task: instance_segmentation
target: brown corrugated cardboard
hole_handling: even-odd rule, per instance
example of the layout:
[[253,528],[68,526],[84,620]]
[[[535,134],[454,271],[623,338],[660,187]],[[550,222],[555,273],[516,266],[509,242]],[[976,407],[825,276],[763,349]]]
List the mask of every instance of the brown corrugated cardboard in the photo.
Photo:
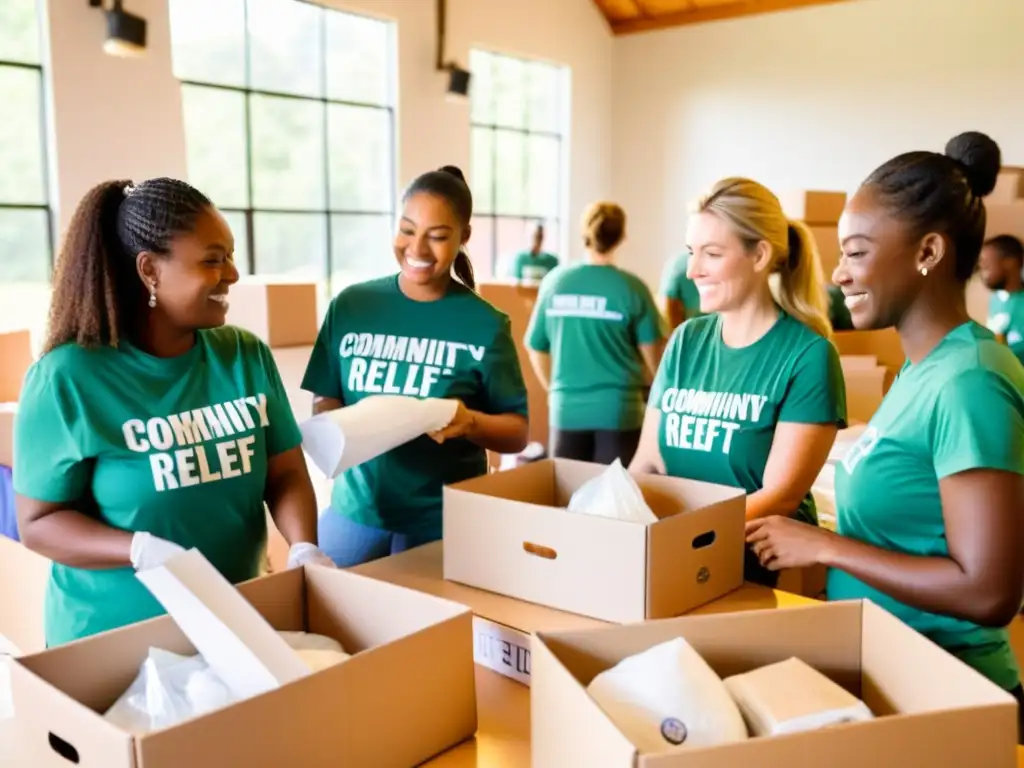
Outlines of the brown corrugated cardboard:
[[315,342],[318,331],[318,315],[317,311],[318,287],[315,283],[268,282],[252,278],[238,283],[231,288],[229,296],[230,306],[227,319],[230,324],[249,330],[273,348],[282,347],[309,346]]
[[19,397],[24,377],[33,360],[30,331],[24,330],[5,333],[0,333],[0,403],[11,402],[16,402]]
[[48,559],[29,550],[22,544],[0,535],[0,582],[4,594],[0,602],[0,635],[13,645],[20,654],[34,653],[44,649],[43,615],[44,597],[52,564]]
[[741,586],[744,539],[745,494],[739,489],[662,476],[644,476],[636,478],[647,502],[660,521],[646,525],[570,512],[564,509],[574,491],[608,468],[602,465],[558,459],[548,459],[444,488],[444,578],[509,596],[608,621],[625,622],[679,615]]
[[19,659],[11,669],[18,726],[27,735],[29,753],[51,757],[31,764],[37,768],[69,764],[50,745],[72,745],[82,768],[218,768],[232,766],[416,765],[471,736],[477,728],[470,611],[456,604],[347,572],[310,567],[250,581],[238,589],[277,630],[306,630],[335,638],[354,655],[350,660],[267,693],[174,727],[133,739],[100,716],[131,683],[151,646],[183,654],[195,652],[171,617],[163,617]]
[[845,192],[803,190],[789,190],[778,195],[784,211],[789,219],[798,220],[810,225],[836,225],[841,217],[846,201],[847,196]]
[[884,330],[870,331],[842,331],[834,333],[834,342],[841,356],[872,356],[876,358],[878,363],[886,367],[894,374],[899,372],[905,360],[905,356],[898,334],[894,328],[889,328]]
[[894,374],[886,367],[878,365],[874,355],[845,355],[840,358],[846,389],[847,417],[848,422],[868,422],[880,405]]
[[[762,768],[786,768],[813,763],[836,768],[907,768],[911,766],[1010,768],[1016,767],[1017,707],[1011,696],[877,606],[867,602],[849,601],[798,608],[684,618],[564,633],[540,633],[533,639],[531,705],[533,768],[561,768],[578,765],[593,768],[711,768],[746,765]],[[686,639],[723,678],[796,656],[862,699],[876,716],[875,720],[780,737],[751,739],[744,742],[656,756],[641,756],[584,690],[593,678],[624,658],[680,635]]]
[[832,284],[832,276],[838,266],[841,255],[841,250],[838,237],[838,231],[835,225],[810,226],[816,244],[825,277],[828,284]]

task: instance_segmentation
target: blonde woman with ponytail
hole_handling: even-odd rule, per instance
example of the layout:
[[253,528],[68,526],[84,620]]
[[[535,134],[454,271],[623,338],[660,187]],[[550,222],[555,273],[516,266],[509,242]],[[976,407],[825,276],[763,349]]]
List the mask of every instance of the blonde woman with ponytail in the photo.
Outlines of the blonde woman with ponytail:
[[[688,274],[698,289],[703,316],[689,320],[673,333],[655,378],[644,421],[640,445],[630,468],[746,488],[748,520],[780,514],[814,524],[818,521],[810,489],[846,419],[845,389],[838,354],[831,341],[823,272],[813,239],[804,224],[787,220],[776,196],[756,181],[730,177],[719,182],[699,202],[687,226]],[[745,567],[746,579],[774,586],[779,575],[764,568],[748,549]]]

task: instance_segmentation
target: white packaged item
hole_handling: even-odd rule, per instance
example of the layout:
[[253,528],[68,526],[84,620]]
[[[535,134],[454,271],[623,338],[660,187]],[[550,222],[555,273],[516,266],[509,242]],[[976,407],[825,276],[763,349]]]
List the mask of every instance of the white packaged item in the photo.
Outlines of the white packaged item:
[[796,733],[851,722],[859,722],[873,719],[873,714],[865,704],[839,685],[796,657],[728,678],[723,682],[739,707],[753,736],[771,736]]
[[739,709],[720,678],[684,638],[676,638],[624,659],[610,669],[596,676],[586,690],[640,753],[655,753],[726,744],[747,739],[748,733]]
[[335,478],[344,471],[376,457],[427,433],[438,431],[449,425],[454,417],[458,406],[457,400],[433,398],[422,399],[399,395],[378,395],[365,398],[356,404],[320,414],[300,424],[304,450],[320,470],[329,478]]
[[644,524],[656,523],[658,519],[645,501],[639,486],[617,457],[614,462],[600,474],[585,483],[573,493],[568,505],[569,511]]

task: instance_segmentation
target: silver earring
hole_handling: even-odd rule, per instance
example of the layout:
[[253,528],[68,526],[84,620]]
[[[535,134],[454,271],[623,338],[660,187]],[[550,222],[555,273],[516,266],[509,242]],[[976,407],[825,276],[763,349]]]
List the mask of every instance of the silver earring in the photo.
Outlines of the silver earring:
[[151,308],[155,308],[157,306],[157,302],[156,291],[155,286],[150,286],[150,294],[148,302],[148,306]]
[[928,274],[928,268],[923,266],[920,270],[920,274],[923,276],[927,276]]

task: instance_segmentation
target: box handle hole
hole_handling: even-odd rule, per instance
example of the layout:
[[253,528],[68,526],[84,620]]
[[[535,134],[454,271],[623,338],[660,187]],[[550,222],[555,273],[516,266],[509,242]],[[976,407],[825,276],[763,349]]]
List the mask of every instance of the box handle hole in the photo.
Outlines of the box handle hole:
[[710,546],[716,539],[716,534],[714,531],[710,531],[693,538],[692,545],[693,549],[701,549]]
[[553,560],[557,558],[557,551],[551,548],[530,542],[523,542],[523,549],[528,553],[532,555],[546,559]]
[[70,744],[52,733],[48,733],[48,737],[49,745],[55,752],[66,760],[74,764],[80,764],[80,757],[78,751]]

